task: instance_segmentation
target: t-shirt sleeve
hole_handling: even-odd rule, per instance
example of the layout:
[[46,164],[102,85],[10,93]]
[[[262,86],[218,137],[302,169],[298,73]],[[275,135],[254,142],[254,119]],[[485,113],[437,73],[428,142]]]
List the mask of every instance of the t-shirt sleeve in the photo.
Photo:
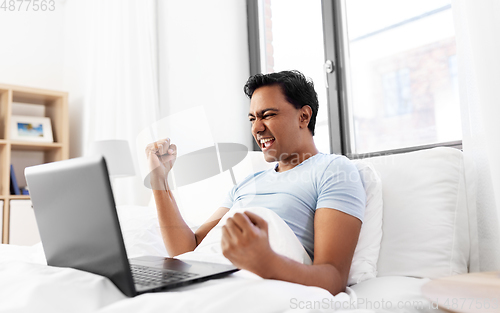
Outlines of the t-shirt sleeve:
[[363,221],[364,214],[366,203],[366,195],[358,170],[350,160],[345,157],[340,157],[331,161],[324,172],[319,182],[318,195],[318,199],[316,209],[321,208],[330,208],[338,210],[355,217]]
[[234,197],[236,189],[236,186],[233,186],[228,192],[221,204],[221,207],[230,208],[228,209],[232,208],[234,201]]

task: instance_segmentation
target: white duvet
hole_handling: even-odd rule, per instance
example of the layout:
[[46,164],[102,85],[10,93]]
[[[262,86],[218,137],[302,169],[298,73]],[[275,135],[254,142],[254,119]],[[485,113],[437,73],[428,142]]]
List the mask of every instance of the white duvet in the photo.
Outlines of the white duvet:
[[[153,312],[299,312],[306,311],[322,312],[343,311],[338,308],[356,308],[356,296],[350,288],[334,297],[326,290],[316,287],[311,287],[280,281],[263,279],[247,271],[243,270],[222,278],[175,289],[165,292],[145,294],[132,298],[125,297],[107,278],[74,269],[50,267],[46,265],[42,247],[38,244],[32,247],[23,247],[8,245],[0,245],[0,312],[136,312],[140,313]],[[271,247],[278,252],[298,261],[308,263],[308,257],[299,241],[282,220],[269,210],[257,208],[256,212],[267,220],[269,225]],[[119,214],[129,256],[139,256],[143,250],[161,253],[161,248],[141,247],[147,237],[142,229],[136,229],[135,236],[132,225],[143,225],[137,217],[147,217],[151,212],[138,207],[130,208]],[[220,252],[220,232],[221,222],[195,251],[180,256],[178,258],[210,261],[227,262]],[[352,312],[366,312],[362,310],[348,310]],[[159,230],[153,229],[149,234]]]

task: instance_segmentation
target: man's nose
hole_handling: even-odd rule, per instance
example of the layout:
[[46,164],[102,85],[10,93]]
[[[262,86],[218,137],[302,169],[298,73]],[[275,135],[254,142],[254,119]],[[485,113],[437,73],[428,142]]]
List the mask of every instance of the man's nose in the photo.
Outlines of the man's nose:
[[265,125],[261,119],[256,119],[253,124],[252,127],[252,133],[256,134],[265,130]]

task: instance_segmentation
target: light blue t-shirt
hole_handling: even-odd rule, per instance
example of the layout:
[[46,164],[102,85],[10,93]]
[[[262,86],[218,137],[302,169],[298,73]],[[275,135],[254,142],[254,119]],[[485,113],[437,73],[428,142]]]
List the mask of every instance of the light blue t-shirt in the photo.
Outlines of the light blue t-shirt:
[[353,163],[347,157],[339,155],[318,153],[290,170],[283,172],[276,172],[275,168],[249,175],[229,192],[222,204],[223,207],[232,208],[265,207],[272,210],[282,218],[295,234],[313,260],[314,252],[314,216],[317,208],[329,208],[338,210],[353,216],[363,221],[365,207],[366,195],[358,171]]

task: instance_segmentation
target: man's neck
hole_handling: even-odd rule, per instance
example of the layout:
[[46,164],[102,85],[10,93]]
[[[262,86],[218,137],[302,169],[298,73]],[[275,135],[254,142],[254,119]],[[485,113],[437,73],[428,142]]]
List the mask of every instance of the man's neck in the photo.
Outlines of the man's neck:
[[295,167],[303,162],[309,158],[319,153],[318,149],[316,148],[314,144],[312,144],[312,147],[302,152],[292,153],[292,155],[288,158],[284,160],[280,160],[276,169],[277,172],[282,172],[287,171]]

